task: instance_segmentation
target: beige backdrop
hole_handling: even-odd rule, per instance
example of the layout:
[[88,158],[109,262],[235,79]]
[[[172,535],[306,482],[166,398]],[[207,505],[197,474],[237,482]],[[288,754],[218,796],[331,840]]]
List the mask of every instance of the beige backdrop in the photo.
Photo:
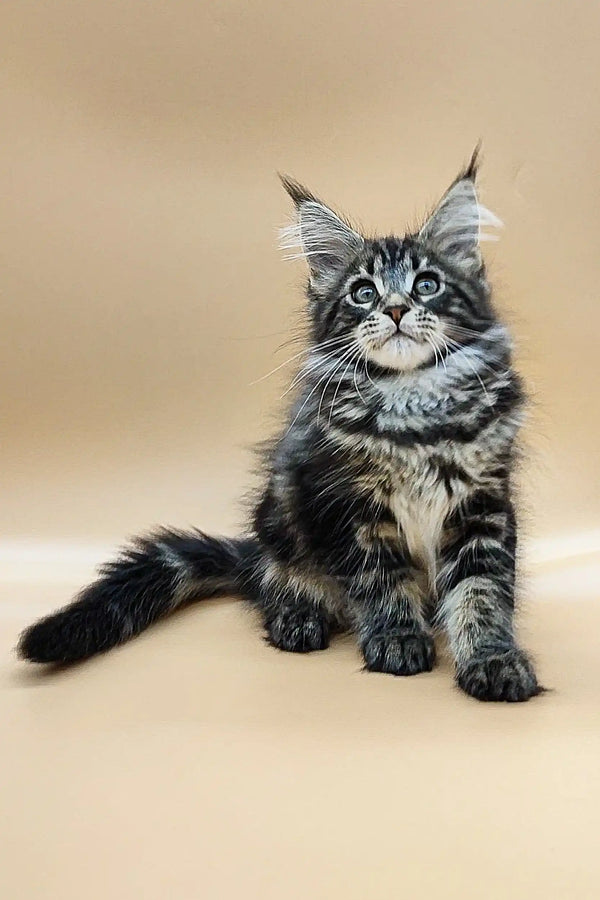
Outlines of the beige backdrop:
[[502,241],[489,255],[500,304],[515,325],[523,367],[538,403],[532,434],[535,454],[526,476],[533,537],[558,537],[592,530],[598,521],[597,439],[599,228],[597,4],[527,0],[345,3],[137,2],[3,2],[0,23],[4,65],[0,154],[3,406],[1,527],[6,538],[110,543],[159,521],[233,530],[241,517],[236,501],[248,480],[250,444],[268,434],[286,379],[286,368],[256,385],[250,384],[291,355],[294,347],[276,351],[295,323],[303,272],[300,263],[283,263],[276,249],[275,228],[286,221],[290,208],[274,174],[288,171],[372,229],[400,230],[440,194],[480,137],[484,141],[483,197],[507,224]]
[[[16,900],[339,900],[451,900],[589,900],[599,894],[600,776],[598,556],[579,557],[600,548],[597,403],[600,258],[598,51],[600,5],[589,0],[340,0],[329,2],[161,0],[4,0],[0,5],[0,189],[1,410],[0,599],[0,896]],[[249,482],[250,445],[270,433],[287,369],[254,383],[297,351],[277,347],[291,335],[301,301],[302,265],[281,261],[274,234],[291,213],[275,170],[290,172],[371,229],[399,230],[438,198],[480,137],[484,141],[483,199],[507,224],[502,242],[487,249],[500,304],[515,327],[523,370],[537,400],[529,433],[531,457],[524,471],[530,560],[546,563],[531,577],[520,632],[551,692],[526,704],[480,704],[452,689],[452,666],[443,654],[434,673],[407,679],[364,673],[353,638],[337,639],[325,654],[278,654],[257,637],[258,627],[231,598],[182,611],[126,646],[72,669],[40,672],[14,659],[16,633],[36,615],[64,603],[112,544],[157,522],[234,531],[241,516],[238,499]]]

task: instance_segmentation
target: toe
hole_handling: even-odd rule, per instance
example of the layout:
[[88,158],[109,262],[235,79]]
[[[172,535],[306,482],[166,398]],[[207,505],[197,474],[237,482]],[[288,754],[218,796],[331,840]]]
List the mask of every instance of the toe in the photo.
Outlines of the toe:
[[316,614],[307,614],[297,611],[283,611],[278,614],[267,626],[269,640],[272,645],[285,651],[303,653],[326,649],[329,643],[329,628],[326,619]]
[[369,671],[384,672],[390,674],[406,676],[426,671],[431,671],[435,662],[435,645],[430,635],[417,633],[411,633],[403,635],[379,635],[369,638],[363,646],[363,651],[366,667]]
[[517,648],[513,648],[507,651],[491,652],[473,657],[457,669],[457,683],[468,694],[478,699],[487,701],[524,702],[542,691],[539,685],[531,662],[525,653]]

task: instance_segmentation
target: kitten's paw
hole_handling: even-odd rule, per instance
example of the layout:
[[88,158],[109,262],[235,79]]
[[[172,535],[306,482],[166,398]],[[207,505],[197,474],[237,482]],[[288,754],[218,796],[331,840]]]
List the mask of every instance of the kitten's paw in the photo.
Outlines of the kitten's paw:
[[326,618],[314,610],[310,611],[284,608],[271,620],[267,624],[268,640],[273,646],[285,651],[303,653],[327,649],[329,645],[329,626]]
[[366,667],[369,671],[382,672],[402,676],[414,675],[422,672],[431,671],[435,662],[435,643],[429,634],[412,632],[402,635],[375,635],[366,640],[362,647]]
[[532,664],[526,654],[517,647],[506,651],[492,652],[473,657],[457,669],[456,678],[458,685],[468,694],[480,700],[489,701],[523,702],[542,692],[543,688],[539,685]]

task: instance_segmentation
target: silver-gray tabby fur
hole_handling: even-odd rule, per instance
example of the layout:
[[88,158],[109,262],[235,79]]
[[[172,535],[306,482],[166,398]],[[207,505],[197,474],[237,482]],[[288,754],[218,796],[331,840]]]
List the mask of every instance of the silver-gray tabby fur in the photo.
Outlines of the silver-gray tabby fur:
[[516,523],[512,480],[525,394],[512,365],[511,339],[494,309],[479,244],[500,222],[477,201],[475,155],[417,234],[368,239],[307,190],[288,178],[282,180],[297,210],[295,224],[283,232],[284,246],[309,264],[307,295],[311,337],[306,359],[292,385],[294,396],[286,426],[265,454],[265,480],[247,534],[236,541],[164,529],[134,542],[69,606],[25,630],[20,643],[21,656],[37,662],[73,661],[119,644],[183,602],[233,591],[241,592],[262,615],[269,642],[284,651],[305,652],[325,649],[334,631],[353,630],[368,670],[406,676],[431,670],[435,662],[435,631],[444,631],[455,662],[457,684],[470,695],[485,700],[524,701],[541,691],[530,660],[514,639]]

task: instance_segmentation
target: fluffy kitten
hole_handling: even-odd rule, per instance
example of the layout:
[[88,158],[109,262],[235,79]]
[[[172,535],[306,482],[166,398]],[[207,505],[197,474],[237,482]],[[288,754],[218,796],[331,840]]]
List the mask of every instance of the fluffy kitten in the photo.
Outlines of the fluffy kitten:
[[515,641],[513,624],[516,529],[511,480],[524,397],[520,379],[511,366],[511,342],[493,307],[479,247],[484,228],[500,222],[477,202],[475,155],[417,234],[368,239],[300,185],[288,178],[282,180],[297,209],[297,224],[285,231],[285,246],[296,246],[310,268],[307,295],[312,334],[311,349],[299,375],[287,426],[268,451],[265,483],[247,535],[234,540],[163,530],[134,542],[69,606],[26,629],[18,646],[21,657],[40,663],[77,661],[123,642],[185,602],[239,591],[261,612],[269,641],[283,651],[306,652],[326,649],[333,631],[353,630],[368,670],[406,676],[431,670],[435,662],[434,630],[445,630],[461,689],[482,700],[524,701],[541,691],[530,661]]

